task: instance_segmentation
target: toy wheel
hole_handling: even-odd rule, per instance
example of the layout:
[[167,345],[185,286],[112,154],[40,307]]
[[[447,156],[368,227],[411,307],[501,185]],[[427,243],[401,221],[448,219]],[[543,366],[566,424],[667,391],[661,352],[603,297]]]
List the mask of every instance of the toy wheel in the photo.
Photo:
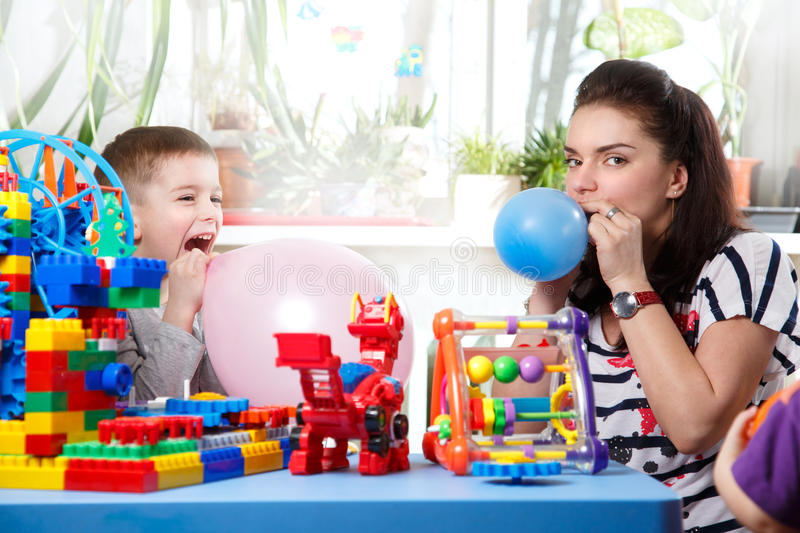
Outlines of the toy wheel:
[[302,431],[304,430],[302,426],[292,427],[290,434],[289,440],[290,448],[293,451],[301,449],[300,443]]
[[408,433],[409,425],[408,421],[407,416],[401,413],[396,413],[393,419],[392,426],[394,439],[397,441],[402,441],[407,437]]
[[297,405],[295,417],[297,425],[298,426],[302,426],[304,425],[304,421],[302,417],[302,410],[305,402],[301,402]]
[[[131,222],[132,216],[128,198],[116,173],[104,159],[85,144],[64,137],[47,135],[26,130],[11,130],[0,133],[0,141],[7,141],[9,166],[18,177],[17,190],[28,195],[31,206],[31,270],[33,287],[41,297],[49,316],[57,316],[48,302],[44,288],[36,283],[36,267],[41,256],[53,254],[86,255],[84,248],[91,244],[87,239],[87,233],[92,223],[105,212],[107,208],[103,193],[112,191],[116,194],[123,219]],[[131,255],[133,248],[133,230],[124,232],[124,243],[119,243],[117,256]],[[110,188],[101,186],[88,166],[87,162],[93,162],[111,184]],[[32,162],[27,173],[21,166],[21,162]]]
[[365,412],[365,419],[364,423],[366,431],[371,434],[380,433],[385,429],[387,420],[385,409],[379,405],[371,405],[366,407]]
[[382,457],[388,456],[390,444],[389,439],[386,433],[381,433],[380,435],[374,436],[369,438],[368,445],[368,450],[378,454]]

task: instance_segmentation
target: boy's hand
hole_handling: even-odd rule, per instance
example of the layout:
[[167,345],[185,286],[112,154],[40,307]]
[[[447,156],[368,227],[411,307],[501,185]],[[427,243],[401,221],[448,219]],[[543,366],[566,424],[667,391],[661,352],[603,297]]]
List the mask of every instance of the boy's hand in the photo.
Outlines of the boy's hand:
[[752,406],[737,415],[728,431],[718,456],[717,462],[723,464],[731,465],[741,454],[746,446],[748,441],[745,432],[748,424],[755,416],[757,410],[756,406]]
[[205,283],[207,266],[213,257],[204,253],[200,250],[195,248],[188,253],[181,256],[172,263],[169,268],[168,298],[163,320],[191,333],[195,314],[199,311],[202,304],[202,297]]

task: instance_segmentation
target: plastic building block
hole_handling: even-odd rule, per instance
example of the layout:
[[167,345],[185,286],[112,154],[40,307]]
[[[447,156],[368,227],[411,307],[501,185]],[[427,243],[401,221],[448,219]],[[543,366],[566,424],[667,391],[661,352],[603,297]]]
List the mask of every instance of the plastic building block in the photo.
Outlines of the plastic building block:
[[187,453],[180,453],[152,458],[158,474],[158,490],[203,483],[204,479],[204,466],[200,458],[200,454],[196,452],[191,452]]
[[26,332],[29,326],[30,316],[30,311],[18,310],[9,312],[12,319],[11,336],[12,340],[20,341],[20,346],[24,340]]
[[200,457],[204,467],[204,483],[225,479],[244,476],[244,460],[241,449],[237,447],[229,447],[227,448],[213,449],[200,452]]
[[0,274],[0,283],[4,282],[9,283],[9,285],[6,290],[9,292],[26,292],[30,293],[31,283],[29,274]]
[[215,435],[205,435],[197,441],[198,449],[202,451],[211,449],[235,446],[250,443],[250,435],[245,432],[229,432]]
[[85,285],[100,286],[100,268],[97,264],[95,258],[88,256],[65,254],[60,256],[46,255],[41,257],[37,266],[36,279],[39,284],[44,286],[57,285]]
[[98,425],[100,421],[108,419],[114,419],[116,416],[116,409],[102,409],[100,410],[89,410],[85,411],[84,422],[84,426],[78,429],[81,430],[88,431],[98,429]]
[[[288,366],[299,371],[305,402],[296,415],[299,426],[293,429],[290,438],[292,451],[289,469],[294,474],[311,474],[348,467],[347,448],[349,439],[358,438],[362,441],[358,467],[361,474],[378,475],[409,468],[407,435],[408,427],[407,417],[400,412],[404,396],[401,384],[390,376],[405,321],[391,293],[384,299],[379,297],[365,306],[357,292],[353,297],[352,320],[347,326],[350,333],[359,338],[361,360],[355,366],[349,365],[341,372],[340,357],[331,354],[330,336],[314,333],[275,333],[278,344],[277,366]],[[332,448],[323,449],[323,441],[329,438],[336,442]],[[356,304],[360,304],[360,312],[356,316]]]
[[107,307],[109,298],[108,289],[99,286],[85,285],[49,285],[46,290],[48,302],[52,305],[63,306],[84,306]]
[[13,454],[18,455],[25,454],[25,442],[24,421],[18,420],[0,420],[0,455],[7,454]]
[[110,287],[108,290],[108,307],[117,308],[140,308],[159,307],[160,303],[160,289],[154,288],[124,287]]
[[11,219],[6,226],[5,231],[14,237],[31,239],[31,221],[28,219]]
[[25,385],[26,392],[50,392],[55,391],[80,392],[85,390],[85,380],[83,371],[40,371],[30,370],[26,372]]
[[76,411],[74,412],[66,411],[64,412],[27,412],[25,416],[25,425],[27,434],[51,434],[66,433],[70,431],[83,431],[85,420],[83,411]]
[[68,401],[67,392],[28,392],[26,396],[25,409],[27,413],[40,412],[51,412],[68,411]]
[[114,396],[125,396],[130,389],[133,380],[131,370],[126,364],[118,363],[110,363],[101,370],[91,370],[85,372],[85,389],[88,391],[104,391],[106,394]]
[[29,238],[17,237],[12,236],[12,237],[4,241],[3,243],[6,249],[3,253],[14,256],[23,256],[30,255],[31,251],[31,244]]
[[67,433],[47,434],[33,434],[29,433],[25,435],[25,453],[40,456],[55,456],[61,454],[63,446],[67,441]]
[[278,441],[269,441],[267,442],[259,442],[247,444],[240,446],[241,451],[244,458],[244,475],[249,475],[264,472],[278,470],[283,468],[283,452]]
[[0,258],[0,272],[7,274],[21,274],[30,275],[31,271],[31,260],[29,256],[2,255]]
[[153,460],[118,460],[69,458],[64,478],[64,490],[81,490],[127,492],[150,492],[158,489],[158,472],[155,470]]
[[163,278],[167,271],[166,262],[162,260],[134,257],[116,258],[114,267],[110,271],[110,287],[127,287],[160,288]]
[[10,192],[4,191],[0,191],[0,204],[8,207],[3,216],[8,219],[31,220],[31,205],[27,194],[15,191]]
[[80,443],[90,441],[96,441],[98,438],[98,430],[90,430],[88,431],[72,431],[67,434],[67,443]]
[[558,462],[551,462],[511,463],[498,463],[476,462],[472,464],[472,476],[495,477],[504,477],[511,478],[512,483],[520,483],[523,477],[531,477],[555,475],[561,474],[561,464]]
[[[0,359],[0,420],[19,416],[24,413],[24,403],[26,394],[25,385],[25,356],[21,341],[3,341],[2,346],[2,355]],[[14,332],[14,324],[12,324],[12,335]],[[13,316],[19,312],[11,312]]]
[[85,350],[85,338],[80,319],[67,319],[63,320],[49,319],[31,319],[25,338],[25,345],[28,350],[39,351],[70,350]]
[[98,341],[91,339],[86,339],[86,349],[81,351],[73,351],[65,352],[67,365],[67,370],[101,370],[111,363],[116,363],[117,350],[98,350]]
[[6,296],[7,300],[5,304],[6,308],[10,310],[30,310],[30,292],[15,292],[7,291],[3,294]]
[[31,457],[23,455],[17,456],[0,456],[0,487],[5,488],[30,489],[62,490],[66,487],[64,482],[67,459],[62,457],[51,458],[45,457]]
[[[73,391],[68,393],[67,398],[67,410],[73,411],[80,410],[88,411],[91,410],[107,410],[115,408],[116,396],[106,394],[104,391]],[[29,396],[36,393],[29,393]]]

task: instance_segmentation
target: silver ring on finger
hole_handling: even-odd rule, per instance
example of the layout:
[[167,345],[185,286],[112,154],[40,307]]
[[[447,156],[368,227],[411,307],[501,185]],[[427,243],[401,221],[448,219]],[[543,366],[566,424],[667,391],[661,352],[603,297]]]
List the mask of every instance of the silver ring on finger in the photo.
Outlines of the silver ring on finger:
[[613,216],[622,211],[621,210],[621,209],[615,206],[614,205],[605,215],[605,217],[610,220],[614,217]]

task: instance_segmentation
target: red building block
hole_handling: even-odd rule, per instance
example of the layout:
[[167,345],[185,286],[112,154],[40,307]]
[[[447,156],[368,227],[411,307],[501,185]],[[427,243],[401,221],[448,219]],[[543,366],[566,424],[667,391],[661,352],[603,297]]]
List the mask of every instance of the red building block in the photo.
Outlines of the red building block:
[[27,434],[25,437],[25,454],[43,456],[56,456],[62,453],[63,446],[67,441],[67,436],[65,432],[58,434]]
[[63,372],[68,370],[68,351],[28,351],[26,354],[26,368],[27,372]]
[[116,397],[107,395],[104,391],[69,391],[67,398],[67,411],[84,411],[110,409],[115,408],[116,401]]
[[0,283],[8,281],[9,285],[5,290],[8,292],[30,292],[30,274],[0,274]]
[[65,472],[64,490],[80,490],[126,492],[150,492],[158,489],[158,473],[155,469],[153,460],[124,460],[90,459],[73,458],[69,460],[68,466]]
[[34,371],[28,370],[26,373],[26,391],[33,392],[65,391],[70,392],[81,392],[85,390],[84,371]]

